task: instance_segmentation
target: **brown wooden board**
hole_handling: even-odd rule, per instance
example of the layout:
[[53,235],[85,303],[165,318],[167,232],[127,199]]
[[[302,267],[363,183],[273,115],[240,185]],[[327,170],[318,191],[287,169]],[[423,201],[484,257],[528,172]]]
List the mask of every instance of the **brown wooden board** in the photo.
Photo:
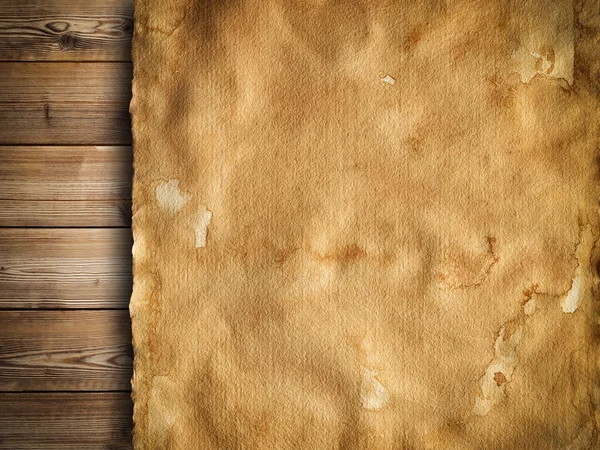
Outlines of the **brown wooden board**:
[[131,185],[132,166],[131,147],[110,147],[88,146],[66,147],[25,147],[5,146],[0,148],[0,199],[7,200],[111,200],[131,198]]
[[132,241],[129,229],[12,229],[0,229],[0,308],[127,308],[131,289],[131,247]]
[[0,63],[0,139],[0,145],[131,145],[129,106],[131,91],[132,68],[130,63],[9,63]]
[[130,147],[109,147],[87,146],[63,147],[59,146],[34,147],[2,146],[0,150],[0,227],[33,227],[119,227],[130,226],[131,208],[131,186],[132,164]]
[[129,393],[0,393],[0,449],[13,450],[71,450],[100,449],[123,450],[131,448],[132,404]]
[[0,264],[0,449],[131,449],[132,405],[128,392],[131,373],[131,334],[127,309],[131,286],[131,238],[130,229],[97,229],[101,227],[129,227],[131,215],[131,142],[129,111],[132,71],[130,61],[133,9],[131,0],[0,0],[0,228]]
[[3,0],[0,10],[0,61],[40,61],[44,60],[63,61],[130,61],[131,39],[133,27],[133,8],[131,0],[91,0],[87,1],[69,0],[42,1],[38,0]]
[[48,201],[44,200],[0,200],[0,227],[129,227],[131,223],[131,199],[121,200],[75,200],[71,201],[65,200]]
[[107,391],[129,390],[132,369],[131,336],[128,311],[0,311],[0,392],[39,391]]

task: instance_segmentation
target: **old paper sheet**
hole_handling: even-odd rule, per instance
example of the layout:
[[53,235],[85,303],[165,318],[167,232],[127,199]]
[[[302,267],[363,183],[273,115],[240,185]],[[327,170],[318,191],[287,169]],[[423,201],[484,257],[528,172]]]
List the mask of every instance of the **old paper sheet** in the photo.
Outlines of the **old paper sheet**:
[[598,322],[598,178],[600,41],[600,4],[590,0],[411,0],[407,1],[259,0],[137,0],[134,45],[133,123],[134,145],[134,289],[131,301],[135,355],[133,386],[136,449],[599,449]]

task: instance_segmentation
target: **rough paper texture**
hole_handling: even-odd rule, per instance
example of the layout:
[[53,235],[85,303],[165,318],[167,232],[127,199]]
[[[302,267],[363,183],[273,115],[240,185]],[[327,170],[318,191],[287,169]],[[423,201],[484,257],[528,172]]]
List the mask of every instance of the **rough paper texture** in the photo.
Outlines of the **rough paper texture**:
[[137,0],[134,44],[133,125],[135,163],[133,233],[134,289],[131,301],[135,355],[133,385],[135,449],[598,449],[598,291],[597,287],[600,6],[596,1],[547,0],[349,1],[313,0]]

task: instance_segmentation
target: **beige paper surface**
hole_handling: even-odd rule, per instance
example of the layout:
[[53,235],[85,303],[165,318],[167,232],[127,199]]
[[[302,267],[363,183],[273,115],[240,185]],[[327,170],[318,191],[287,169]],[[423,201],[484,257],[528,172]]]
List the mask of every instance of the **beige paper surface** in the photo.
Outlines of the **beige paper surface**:
[[134,390],[135,449],[598,449],[598,291],[597,287],[600,6],[596,1],[547,0],[439,1],[136,0],[134,47],[133,122],[135,169],[133,193],[134,287],[131,305],[135,354]]

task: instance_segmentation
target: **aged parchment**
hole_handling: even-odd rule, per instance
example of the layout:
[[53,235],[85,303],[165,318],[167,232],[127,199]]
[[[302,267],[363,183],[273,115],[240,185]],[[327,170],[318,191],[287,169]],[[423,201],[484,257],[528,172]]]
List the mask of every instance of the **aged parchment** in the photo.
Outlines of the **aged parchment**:
[[136,0],[132,105],[135,176],[133,189],[134,287],[131,305],[135,354],[134,392],[135,449],[598,449],[598,292],[597,283],[600,32],[600,3],[587,0],[393,1],[271,0]]

